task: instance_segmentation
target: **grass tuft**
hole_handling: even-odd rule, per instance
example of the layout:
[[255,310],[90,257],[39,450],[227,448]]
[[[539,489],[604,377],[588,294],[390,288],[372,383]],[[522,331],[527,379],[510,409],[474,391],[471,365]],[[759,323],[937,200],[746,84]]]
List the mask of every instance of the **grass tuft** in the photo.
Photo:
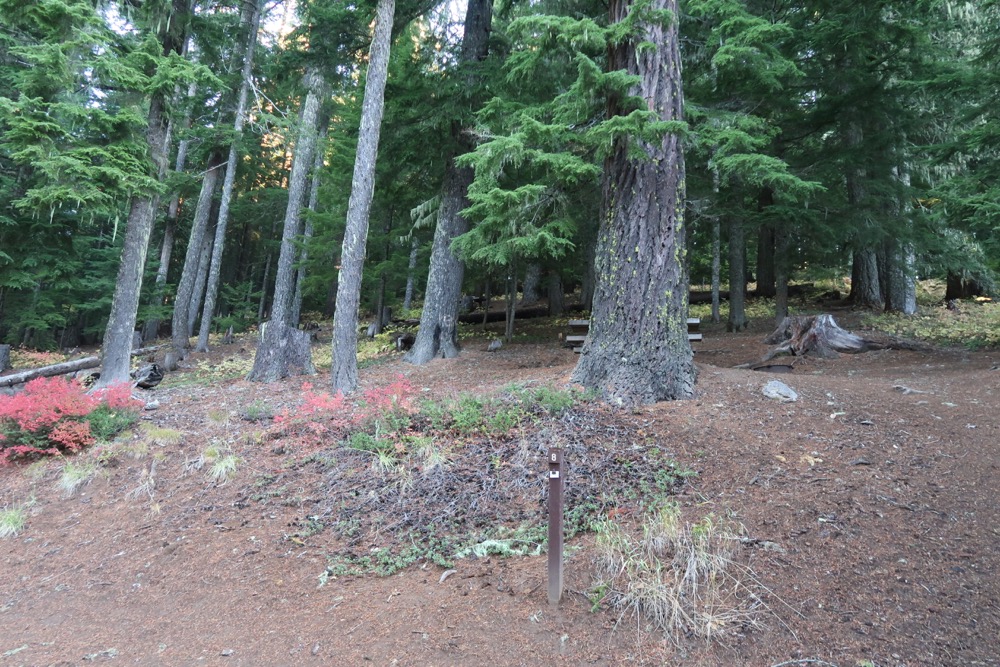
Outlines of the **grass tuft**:
[[4,507],[0,512],[0,539],[10,537],[14,537],[22,531],[26,523],[26,514],[23,508],[17,507]]
[[595,607],[605,604],[619,613],[619,619],[629,616],[642,619],[677,644],[685,637],[693,635],[708,641],[719,639],[729,631],[740,631],[760,625],[759,617],[765,607],[757,591],[762,588],[748,566],[735,562],[741,542],[738,533],[730,522],[709,516],[696,523],[683,522],[676,503],[669,503],[651,515],[644,524],[641,538],[630,535],[616,523],[606,522],[599,527],[596,558]]
[[67,462],[63,467],[59,480],[57,484],[67,498],[72,496],[81,488],[90,482],[96,473],[97,467],[95,463],[79,463]]

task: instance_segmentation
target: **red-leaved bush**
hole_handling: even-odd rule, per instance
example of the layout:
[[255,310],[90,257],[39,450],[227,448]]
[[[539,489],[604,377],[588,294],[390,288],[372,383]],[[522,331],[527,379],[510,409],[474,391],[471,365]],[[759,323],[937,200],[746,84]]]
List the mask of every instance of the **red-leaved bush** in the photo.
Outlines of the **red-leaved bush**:
[[345,437],[353,430],[362,429],[373,424],[409,414],[414,393],[414,389],[406,378],[399,376],[397,380],[386,386],[366,390],[358,402],[349,401],[341,391],[333,395],[326,392],[314,392],[312,383],[304,383],[302,387],[303,402],[294,410],[285,410],[282,414],[275,416],[274,421],[278,428],[278,437],[292,435],[299,437],[299,444],[308,448],[318,448]]
[[74,382],[56,377],[52,378],[38,378],[27,383],[23,391],[12,396],[0,396],[0,465],[5,465],[18,458],[29,458],[77,451],[96,442],[87,417],[99,409],[120,412],[137,411],[142,402],[131,400],[131,386],[125,385],[111,387],[94,396],[88,395],[83,387]]

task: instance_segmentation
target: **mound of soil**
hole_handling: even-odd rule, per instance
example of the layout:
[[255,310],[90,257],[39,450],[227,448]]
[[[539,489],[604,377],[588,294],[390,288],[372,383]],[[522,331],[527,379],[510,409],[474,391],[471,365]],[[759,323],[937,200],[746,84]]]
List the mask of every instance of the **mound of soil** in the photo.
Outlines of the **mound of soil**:
[[[129,437],[133,455],[120,454],[84,487],[67,498],[57,488],[62,462],[0,469],[0,506],[24,505],[29,517],[24,532],[0,542],[0,665],[127,665],[838,665],[920,666],[1000,664],[1000,556],[996,547],[1000,514],[995,498],[1000,373],[992,352],[880,350],[828,360],[803,358],[781,376],[732,367],[764,356],[767,325],[734,335],[703,325],[705,340],[697,345],[697,398],[624,412],[591,405],[524,437],[540,447],[552,436],[573,442],[572,475],[605,485],[630,473],[641,452],[654,448],[679,468],[696,471],[674,490],[684,516],[694,520],[712,514],[740,523],[746,537],[742,553],[767,591],[763,629],[722,628],[719,643],[690,639],[677,646],[645,628],[645,621],[594,605],[591,578],[594,536],[584,533],[567,542],[566,597],[557,609],[548,607],[544,557],[459,559],[450,570],[424,559],[388,577],[346,574],[328,567],[349,538],[320,527],[331,518],[359,513],[331,492],[345,469],[291,454],[263,435],[266,425],[241,418],[258,405],[277,413],[298,403],[301,379],[263,385],[234,380],[207,384],[195,368],[183,369],[144,395],[158,400],[160,408],[142,415],[148,427]],[[489,337],[468,343],[462,356],[413,368],[394,357],[361,371],[365,387],[385,386],[401,373],[428,398],[496,392],[511,384],[564,386],[577,359],[548,332],[550,342],[512,343],[491,354],[485,351]],[[240,460],[233,480],[212,482],[198,460],[211,443],[229,446]],[[351,549],[374,552],[406,524],[407,504],[390,503],[399,521],[359,536]],[[760,391],[773,378],[794,388],[799,400],[780,404]],[[641,519],[638,504],[602,510],[629,525]],[[248,345],[221,348],[208,359],[220,362],[253,354]],[[540,511],[539,490],[528,501],[510,502],[519,516]],[[500,460],[516,457],[519,439],[496,445]],[[615,469],[599,464],[603,450],[622,452]],[[506,522],[499,490],[488,513]],[[443,487],[430,509],[443,512],[448,497]],[[362,497],[374,508],[372,481],[366,479]],[[531,470],[528,455],[516,464]]]

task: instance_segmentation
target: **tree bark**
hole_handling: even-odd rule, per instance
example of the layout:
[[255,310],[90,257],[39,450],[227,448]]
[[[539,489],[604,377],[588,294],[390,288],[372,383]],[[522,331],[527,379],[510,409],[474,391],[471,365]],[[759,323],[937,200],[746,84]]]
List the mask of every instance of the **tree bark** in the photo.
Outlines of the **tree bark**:
[[565,308],[565,304],[562,280],[559,271],[552,269],[548,271],[547,282],[547,289],[548,311],[550,316],[557,317],[562,315]]
[[[789,239],[789,232],[783,229],[774,231],[775,241],[774,274],[775,278],[775,320],[776,324],[780,323],[788,316],[789,276],[790,259],[788,255],[790,246]],[[758,291],[761,285],[758,281]]]
[[[165,302],[164,291],[169,272],[169,266],[173,248],[180,209],[180,193],[175,191],[168,206],[154,291],[153,302],[156,306],[163,306]],[[174,173],[182,173],[185,168],[190,139],[184,138],[178,142],[177,153],[175,159]],[[160,321],[159,317],[153,317],[144,324],[143,336],[145,342],[151,340],[158,336]],[[186,131],[190,126],[191,110],[189,105],[186,109],[182,126]],[[195,83],[191,83],[188,88],[187,97],[189,101],[194,98],[197,88]]]
[[314,372],[311,363],[301,364],[293,357],[299,353],[298,347],[292,344],[298,339],[290,333],[297,331],[289,327],[294,289],[296,242],[301,230],[301,211],[306,191],[306,186],[316,144],[316,133],[321,91],[324,85],[321,75],[314,70],[306,74],[307,95],[303,108],[300,128],[289,179],[288,197],[281,244],[275,275],[275,287],[269,321],[256,352],[254,366],[247,378],[251,381],[271,382],[300,371]]
[[762,296],[769,297],[776,296],[777,269],[776,264],[776,234],[774,228],[769,225],[762,225],[759,229],[757,251],[756,282],[756,293]]
[[720,322],[721,257],[721,225],[718,216],[712,218],[712,257],[711,312],[711,321],[716,324]]
[[209,335],[218,295],[222,261],[231,203],[233,198],[238,159],[239,145],[247,115],[249,89],[252,78],[253,57],[257,41],[260,19],[260,0],[254,0],[245,4],[247,32],[241,76],[241,83],[234,122],[234,138],[229,148],[212,253],[201,324],[195,350],[207,353]]
[[[631,137],[617,137],[605,162],[601,222],[595,264],[597,282],[589,336],[572,377],[575,382],[599,391],[605,399],[620,406],[691,397],[696,375],[687,334],[688,286],[684,263],[685,234],[684,205],[684,159],[681,137],[668,132],[653,144]],[[669,12],[669,25],[661,19],[641,18],[641,34],[609,49],[609,69],[626,71],[640,79],[631,93],[644,99],[646,108],[655,111],[661,120],[682,120],[681,60],[678,50],[678,0],[652,0],[646,12]],[[633,7],[628,0],[610,0],[611,22],[623,21]],[[608,117],[628,112],[612,99]],[[632,157],[636,143],[647,153],[643,158]]]
[[522,290],[522,304],[527,305],[537,303],[540,299],[540,292],[542,271],[540,265],[536,262],[531,262],[526,267]]
[[368,232],[370,208],[374,189],[375,171],[384,105],[384,96],[391,45],[391,33],[396,0],[378,0],[373,38],[371,44],[356,157],[343,244],[333,327],[331,381],[334,392],[352,393],[357,387],[358,380],[357,357],[357,339],[358,313],[364,258]]
[[[313,236],[314,230],[311,216],[307,214],[304,227],[302,242],[302,247],[299,258],[299,264],[296,276],[295,290],[290,321],[291,326],[298,327],[301,315],[304,285],[306,279],[309,250],[308,246]],[[315,151],[307,210],[310,213],[316,212],[318,206],[321,171],[324,163],[325,144],[324,140],[328,130],[327,122],[323,122],[318,133],[318,143]]]
[[853,257],[851,299],[856,306],[863,308],[881,308],[883,301],[880,286],[877,254],[874,248],[867,246],[856,248]]
[[729,242],[728,246],[729,268],[729,310],[727,324],[727,331],[734,332],[743,331],[748,325],[745,309],[746,279],[745,252],[745,233],[742,223],[736,220],[729,220]]
[[210,225],[202,241],[202,250],[199,258],[197,274],[188,309],[188,340],[193,334],[195,324],[205,291],[213,249],[213,235]]
[[404,296],[403,307],[404,312],[411,310],[414,291],[415,274],[418,252],[418,241],[415,235],[411,237],[411,246],[408,263],[407,278]]
[[221,155],[214,151],[204,174],[190,234],[183,267],[175,298],[172,325],[172,344],[179,360],[184,357],[189,344],[189,337],[191,333],[190,306],[195,294],[199,271],[204,250],[204,242],[212,208],[212,202],[221,171]]
[[[128,381],[129,363],[148,246],[159,198],[154,190],[136,194],[131,204],[126,230],[123,249],[110,314],[103,341],[102,354],[104,369],[99,386]],[[150,98],[146,135],[150,151],[152,175],[161,181],[168,169],[168,151],[169,141],[166,102],[163,93],[154,93]],[[180,54],[185,43],[189,0],[171,0],[171,20],[163,19],[158,36],[163,55]]]
[[11,367],[10,360],[10,356],[11,346],[6,344],[0,344],[0,374]]
[[[473,168],[456,166],[454,158],[473,149],[472,141],[457,122],[452,126],[452,134],[457,146],[456,153],[448,160],[442,187],[442,198],[433,243],[428,277],[420,323],[415,343],[403,359],[414,364],[423,364],[436,357],[452,358],[458,355],[457,320],[465,265],[451,251],[451,241],[468,230],[467,220],[459,213],[468,206],[467,193],[474,176]],[[484,60],[488,53],[489,39],[492,23],[493,0],[468,0],[465,20],[465,29],[459,65],[467,65]],[[470,73],[467,83],[470,90],[475,87],[476,75]]]

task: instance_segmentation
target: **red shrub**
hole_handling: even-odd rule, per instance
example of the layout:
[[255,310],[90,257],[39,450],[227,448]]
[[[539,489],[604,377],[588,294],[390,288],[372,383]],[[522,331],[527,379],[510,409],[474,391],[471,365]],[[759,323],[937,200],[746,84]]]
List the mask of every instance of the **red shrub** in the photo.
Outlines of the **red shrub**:
[[75,383],[59,378],[38,378],[27,383],[23,392],[12,396],[0,396],[0,465],[8,463],[14,458],[55,454],[65,451],[76,451],[94,442],[89,424],[82,419],[99,405],[97,399],[87,395],[82,387]]

